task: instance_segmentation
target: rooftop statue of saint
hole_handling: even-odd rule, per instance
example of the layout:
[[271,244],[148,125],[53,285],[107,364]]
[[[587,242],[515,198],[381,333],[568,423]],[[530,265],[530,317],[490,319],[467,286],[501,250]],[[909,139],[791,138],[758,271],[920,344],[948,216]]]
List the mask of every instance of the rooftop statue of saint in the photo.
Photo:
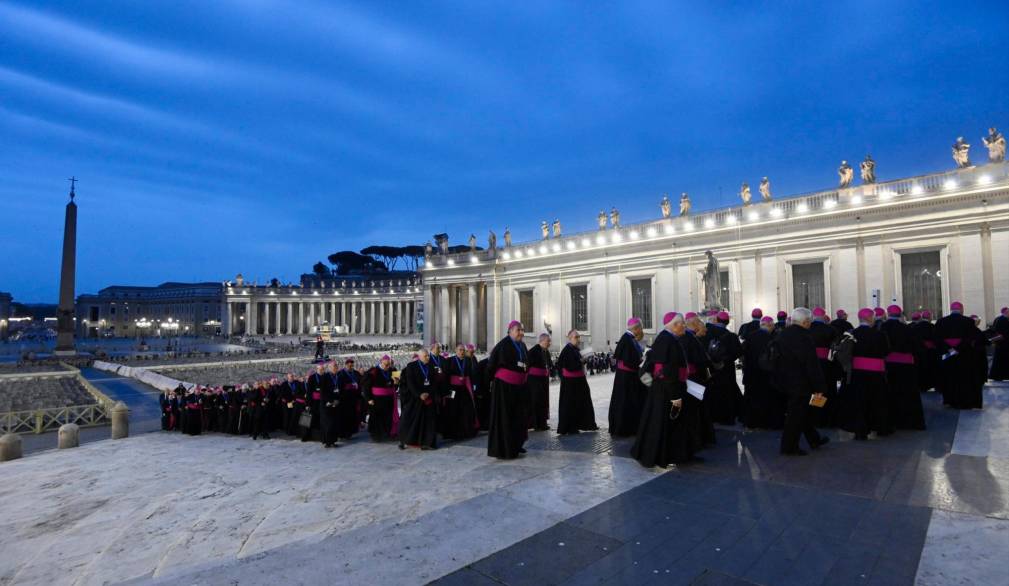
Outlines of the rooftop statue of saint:
[[682,192],[680,200],[680,207],[679,216],[687,216],[689,213],[691,208],[691,204],[689,196],[686,192]]
[[711,251],[709,250],[704,252],[707,257],[707,263],[703,275],[705,302],[705,309],[722,309],[721,296],[721,289],[719,263]]
[[860,169],[861,179],[863,184],[872,184],[876,182],[875,163],[870,154],[867,154],[865,160],[860,163]]
[[549,238],[549,229],[548,224],[545,220],[541,222],[541,226],[542,238],[544,240]]
[[607,216],[605,212],[601,209],[597,217],[598,229],[601,230],[605,230],[607,226]]
[[663,218],[669,218],[671,214],[671,203],[669,199],[667,194],[664,194],[660,205]]
[[1006,138],[994,127],[990,127],[988,136],[981,139],[989,152],[989,161],[993,163],[998,163],[1005,160],[1006,150]]
[[476,250],[477,244],[477,240],[475,234],[471,234],[468,241],[471,252],[475,252]]
[[971,165],[969,158],[969,151],[970,145],[964,141],[962,136],[957,138],[956,142],[951,146],[952,156],[955,163],[958,168],[965,168]]
[[741,186],[739,194],[742,201],[744,205],[750,205],[752,196],[751,189],[747,182],[743,182]]
[[846,188],[851,185],[853,178],[853,168],[848,164],[846,160],[842,160],[840,167],[838,168],[839,182],[839,188]]
[[764,176],[759,185],[759,191],[762,197],[762,200],[766,202],[771,201],[772,197],[771,190],[771,185],[769,181],[768,177]]
[[618,229],[620,226],[620,214],[616,207],[612,207],[610,214],[610,221],[613,228]]
[[496,234],[491,229],[488,234],[488,249],[492,251],[496,250],[497,240]]
[[553,235],[554,238],[558,238],[561,236],[562,232],[561,224],[559,219],[555,219],[552,225]]
[[504,242],[506,248],[511,247],[512,243],[511,234],[510,230],[507,226],[503,234]]

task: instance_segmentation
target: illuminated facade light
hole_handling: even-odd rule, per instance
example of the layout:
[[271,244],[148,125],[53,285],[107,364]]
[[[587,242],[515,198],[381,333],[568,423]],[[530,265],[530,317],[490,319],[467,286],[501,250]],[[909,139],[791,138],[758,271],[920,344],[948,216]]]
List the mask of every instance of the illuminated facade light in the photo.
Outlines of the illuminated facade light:
[[911,194],[916,196],[918,195],[922,195],[924,191],[922,187],[919,185],[914,185],[911,191]]
[[528,250],[527,248],[526,254],[531,257],[535,256],[536,252],[534,248],[529,248]]
[[691,231],[694,229],[694,225],[692,222],[688,221],[683,226],[686,231]]
[[510,260],[511,258],[511,253],[509,252],[505,252],[503,255],[504,260]]
[[649,227],[646,232],[646,235],[651,238],[651,237],[655,237],[657,234],[657,230],[653,227]]
[[451,267],[455,266],[455,261],[451,259],[449,259],[446,264],[447,264],[447,266]]
[[752,222],[758,221],[760,218],[760,213],[754,210],[748,213],[748,220]]
[[726,224],[729,225],[735,225],[737,221],[737,220],[736,216],[732,215],[728,215],[725,220]]
[[605,237],[601,235],[596,238],[596,243],[600,245],[606,244],[605,243]]
[[810,210],[809,209],[808,205],[804,202],[800,202],[796,207],[796,211],[799,213],[806,213]]
[[470,260],[472,264],[476,264],[480,261],[479,260],[475,255],[470,257]]
[[671,224],[667,224],[664,230],[667,235],[671,235],[675,233],[675,227]]
[[588,247],[591,245],[591,241],[587,238],[583,238],[581,242],[582,246],[584,247]]
[[781,209],[777,207],[771,209],[770,214],[772,217],[776,218],[780,218],[783,214],[783,213]]
[[990,183],[991,183],[992,179],[990,175],[984,174],[979,177],[977,181],[979,185],[986,185]]
[[944,182],[943,187],[945,190],[949,190],[954,189],[957,187],[957,183],[955,179],[949,178],[951,179],[948,179]]
[[858,205],[862,203],[862,197],[859,195],[855,195],[851,197],[850,202],[853,205]]
[[706,218],[704,222],[704,227],[708,229],[713,228],[715,224],[714,220],[711,218]]
[[611,238],[613,243],[617,243],[622,241],[622,237],[620,233],[614,232]]
[[833,199],[828,199],[824,201],[823,206],[826,209],[832,209],[837,206],[837,201]]
[[539,253],[544,254],[546,254],[548,251],[547,247],[545,245],[541,245],[539,248]]
[[515,253],[515,257],[518,258],[522,258],[523,256],[523,252],[520,250],[516,250]]
[[637,240],[639,237],[639,232],[635,230],[633,230],[629,233],[629,237],[633,240]]
[[561,249],[561,247],[559,243],[554,243],[552,246],[552,251],[555,252],[559,252]]
[[569,250],[573,250],[577,247],[574,241],[568,241],[566,244],[566,248]]

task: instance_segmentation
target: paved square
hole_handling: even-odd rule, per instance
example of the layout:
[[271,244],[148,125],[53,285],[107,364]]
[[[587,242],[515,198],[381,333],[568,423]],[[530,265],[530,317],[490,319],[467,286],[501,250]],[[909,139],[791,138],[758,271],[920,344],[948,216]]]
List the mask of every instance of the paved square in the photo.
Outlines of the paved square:
[[[705,462],[665,472],[644,469],[628,456],[631,440],[612,441],[605,431],[560,438],[551,433],[533,433],[527,457],[508,463],[486,458],[484,436],[423,454],[370,443],[362,437],[337,450],[322,450],[318,444],[215,435],[142,434],[124,441],[91,443],[74,450],[51,451],[2,465],[7,481],[0,489],[0,583],[59,584],[154,583],[245,584],[789,584],[988,584],[1009,582],[1003,553],[1009,549],[1009,462],[999,442],[978,439],[999,431],[1009,418],[1006,384],[986,388],[986,411],[962,413],[940,408],[936,395],[925,396],[929,432],[904,432],[882,440],[852,442],[848,434],[832,432],[833,443],[808,458],[780,458],[777,433],[719,428],[717,446],[704,452]],[[611,375],[591,377],[598,422],[604,423]]]

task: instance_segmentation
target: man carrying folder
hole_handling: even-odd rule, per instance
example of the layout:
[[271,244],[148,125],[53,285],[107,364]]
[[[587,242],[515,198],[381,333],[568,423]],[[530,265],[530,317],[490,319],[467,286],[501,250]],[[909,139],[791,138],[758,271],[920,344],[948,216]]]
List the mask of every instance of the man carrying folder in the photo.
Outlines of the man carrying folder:
[[827,386],[815,349],[815,343],[808,331],[812,321],[812,315],[809,309],[800,307],[793,310],[791,316],[791,324],[782,329],[775,340],[779,355],[775,363],[775,385],[788,396],[787,413],[780,448],[781,453],[787,455],[807,455],[799,446],[799,435],[804,435],[811,449],[816,449],[829,442],[829,438],[820,436],[812,423],[808,411],[811,407],[820,408],[825,404],[824,392]]

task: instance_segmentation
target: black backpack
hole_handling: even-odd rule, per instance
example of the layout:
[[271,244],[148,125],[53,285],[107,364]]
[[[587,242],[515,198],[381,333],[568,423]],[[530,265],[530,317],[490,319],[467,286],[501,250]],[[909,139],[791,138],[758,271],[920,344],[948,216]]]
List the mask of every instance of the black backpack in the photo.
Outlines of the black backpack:
[[721,342],[720,338],[712,338],[708,344],[707,353],[713,367],[717,370],[721,370],[726,360],[726,350],[724,346]]
[[830,360],[841,366],[850,382],[856,339],[850,332],[845,332],[833,342],[830,349]]
[[776,369],[777,365],[780,360],[781,352],[776,339],[772,339],[765,348],[758,358],[758,365],[760,369],[766,372],[773,373]]

